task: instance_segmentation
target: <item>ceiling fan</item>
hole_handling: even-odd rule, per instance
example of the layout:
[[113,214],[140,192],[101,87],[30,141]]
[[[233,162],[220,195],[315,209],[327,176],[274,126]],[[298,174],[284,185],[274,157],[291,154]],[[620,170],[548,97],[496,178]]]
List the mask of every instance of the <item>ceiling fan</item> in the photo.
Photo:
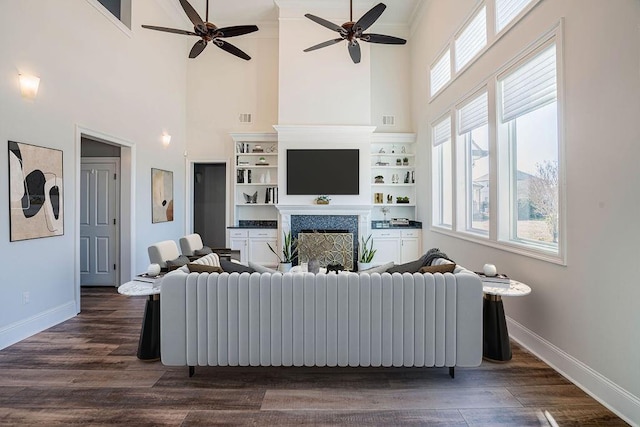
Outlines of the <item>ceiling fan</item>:
[[379,3],[363,15],[357,22],[353,22],[353,0],[350,0],[350,21],[339,26],[329,21],[311,14],[305,14],[306,17],[323,26],[340,34],[340,38],[330,40],[308,48],[303,51],[308,52],[335,44],[344,40],[348,40],[348,51],[354,63],[359,63],[361,59],[361,51],[358,40],[374,43],[383,44],[393,44],[402,45],[406,43],[406,39],[385,35],[369,33],[364,33],[381,15],[386,8],[385,4]]
[[202,38],[194,44],[189,54],[189,58],[196,58],[206,47],[209,42],[213,42],[218,47],[238,57],[247,60],[251,60],[250,56],[235,46],[221,39],[223,38],[239,36],[253,32],[258,31],[258,27],[254,25],[250,25],[234,26],[219,28],[212,23],[208,21],[209,9],[209,0],[207,0],[206,9],[206,21],[203,20],[187,0],[179,0],[182,7],[188,17],[194,26],[194,30],[190,31],[170,28],[146,25],[142,25],[143,28],[171,33],[196,36]]

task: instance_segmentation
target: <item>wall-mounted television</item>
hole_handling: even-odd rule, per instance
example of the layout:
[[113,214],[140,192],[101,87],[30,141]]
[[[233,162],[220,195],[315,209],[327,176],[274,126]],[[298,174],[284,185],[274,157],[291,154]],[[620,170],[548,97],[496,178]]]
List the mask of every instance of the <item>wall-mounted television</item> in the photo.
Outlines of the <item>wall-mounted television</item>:
[[286,174],[288,195],[359,195],[359,149],[287,149],[287,155]]

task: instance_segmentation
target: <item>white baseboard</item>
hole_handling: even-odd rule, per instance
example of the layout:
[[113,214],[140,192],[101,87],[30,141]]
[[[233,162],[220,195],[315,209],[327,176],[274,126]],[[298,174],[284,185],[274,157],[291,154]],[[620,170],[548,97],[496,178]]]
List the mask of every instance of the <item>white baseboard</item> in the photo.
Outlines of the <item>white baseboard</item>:
[[[630,393],[599,373],[509,317],[507,317],[509,334],[512,339],[542,360],[592,397],[628,423],[637,427],[640,419],[640,398]],[[637,369],[637,367],[629,366],[628,369]]]
[[0,350],[18,342],[35,334],[69,319],[77,315],[75,301],[70,301],[64,304],[15,323],[0,328]]

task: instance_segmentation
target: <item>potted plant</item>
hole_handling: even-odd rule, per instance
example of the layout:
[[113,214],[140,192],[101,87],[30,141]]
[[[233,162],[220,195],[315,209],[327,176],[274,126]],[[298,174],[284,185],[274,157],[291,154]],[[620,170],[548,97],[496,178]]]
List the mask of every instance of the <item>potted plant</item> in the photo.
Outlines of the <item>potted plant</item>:
[[315,203],[321,205],[328,205],[331,199],[328,196],[324,195],[320,195],[315,199]]
[[408,204],[409,202],[409,197],[405,196],[397,196],[396,199],[396,203],[403,204]]
[[408,157],[404,157],[403,160],[403,165],[407,166],[409,164],[409,160]]
[[361,243],[359,249],[360,254],[358,261],[358,271],[366,270],[371,267],[371,263],[375,254],[377,250],[373,248],[373,242],[372,237],[373,236],[369,235],[366,240],[361,236]]
[[378,175],[374,177],[375,181],[373,181],[377,184],[383,184],[384,182],[384,176],[380,175]]
[[279,260],[280,264],[279,267],[279,271],[283,272],[287,272],[291,269],[293,260],[297,257],[298,250],[297,243],[297,239],[293,239],[291,232],[283,232],[282,257],[277,253],[271,245],[267,242],[269,248],[276,256]]
[[402,160],[399,158],[397,158],[396,161],[396,165],[398,166],[402,165]]

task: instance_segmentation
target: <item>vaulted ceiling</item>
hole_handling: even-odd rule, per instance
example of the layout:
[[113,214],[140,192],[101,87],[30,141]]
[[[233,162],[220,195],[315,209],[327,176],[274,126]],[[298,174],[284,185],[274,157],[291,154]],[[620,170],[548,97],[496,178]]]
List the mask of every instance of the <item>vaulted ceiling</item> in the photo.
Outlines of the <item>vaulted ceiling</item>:
[[[209,0],[209,16],[211,21],[217,24],[239,24],[278,21],[278,8],[274,0]],[[391,25],[404,25],[409,24],[418,4],[425,0],[354,0],[354,20],[361,16],[372,7],[381,1],[388,7],[379,20],[378,24]],[[336,8],[344,7],[344,16],[348,16],[349,10],[349,0],[293,0],[303,8],[308,5],[310,9],[317,6]],[[189,0],[198,13],[204,18],[207,0]],[[188,22],[182,13],[180,18]],[[179,7],[178,0],[170,0],[174,2]]]

